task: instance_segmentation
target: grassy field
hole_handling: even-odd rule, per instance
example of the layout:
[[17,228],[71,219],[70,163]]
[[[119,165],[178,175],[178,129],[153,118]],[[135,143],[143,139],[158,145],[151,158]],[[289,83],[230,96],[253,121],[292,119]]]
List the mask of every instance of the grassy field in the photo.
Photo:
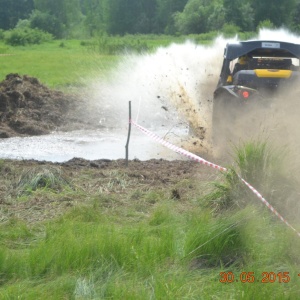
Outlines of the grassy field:
[[8,73],[13,73],[26,74],[37,78],[43,83],[52,88],[66,88],[70,86],[81,86],[85,80],[93,76],[106,76],[110,69],[115,66],[118,61],[119,57],[115,55],[105,55],[90,51],[85,47],[80,45],[80,41],[54,41],[46,44],[21,47],[9,47],[5,45],[0,45],[0,58],[1,62],[0,75],[2,81]]
[[[300,297],[299,282],[299,255],[300,239],[296,234],[269,211],[238,179],[235,172],[242,172],[251,183],[260,175],[259,188],[270,186],[272,190],[278,187],[278,160],[270,158],[269,149],[265,143],[249,144],[237,149],[237,163],[243,170],[230,168],[229,172],[217,176],[194,164],[165,162],[162,166],[158,163],[131,162],[128,169],[123,162],[113,162],[97,168],[82,164],[54,166],[43,164],[37,167],[33,163],[1,161],[1,196],[2,202],[0,232],[0,299],[9,299],[296,299]],[[272,197],[272,203],[276,208],[295,187],[284,187],[278,195]],[[297,220],[299,205],[296,197],[291,209],[283,212],[293,221]],[[252,164],[256,161],[265,162],[263,175],[260,163]]]
[[50,87],[55,88],[66,89],[71,86],[84,86],[89,79],[104,76],[108,76],[109,72],[115,67],[124,53],[130,51],[138,52],[151,51],[160,46],[166,46],[173,42],[183,42],[185,38],[173,38],[165,36],[159,37],[151,37],[141,36],[136,38],[130,37],[116,38],[101,37],[94,40],[82,41],[78,40],[54,41],[37,45],[33,45],[12,47],[0,42],[0,60],[1,64],[0,73],[0,80],[3,80],[7,74],[12,73],[26,74],[37,78],[43,83]]
[[12,73],[26,74],[37,78],[43,83],[52,88],[66,89],[72,86],[80,87],[86,85],[87,81],[96,77],[107,76],[111,70],[115,67],[123,56],[132,53],[138,53],[151,52],[161,46],[167,46],[173,43],[183,43],[188,39],[203,44],[211,43],[213,36],[199,35],[183,36],[179,37],[150,35],[145,35],[117,37],[113,37],[101,36],[92,40],[56,40],[38,45],[16,46],[14,47],[7,45],[0,41],[0,60],[1,64],[0,73],[0,80],[3,80],[7,74]]

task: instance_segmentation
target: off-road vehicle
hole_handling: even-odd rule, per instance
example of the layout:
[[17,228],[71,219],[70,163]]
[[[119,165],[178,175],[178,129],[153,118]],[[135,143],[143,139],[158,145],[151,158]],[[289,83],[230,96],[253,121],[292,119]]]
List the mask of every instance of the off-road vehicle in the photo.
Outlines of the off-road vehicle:
[[277,93],[279,88],[286,86],[300,79],[299,65],[300,53],[300,44],[277,41],[255,40],[227,44],[224,53],[224,58],[220,76],[214,95],[213,106],[213,136],[223,126],[222,121],[223,117],[230,110],[234,110],[238,114],[242,114],[244,109],[251,109],[252,103],[262,103],[260,104],[270,103],[270,99]]

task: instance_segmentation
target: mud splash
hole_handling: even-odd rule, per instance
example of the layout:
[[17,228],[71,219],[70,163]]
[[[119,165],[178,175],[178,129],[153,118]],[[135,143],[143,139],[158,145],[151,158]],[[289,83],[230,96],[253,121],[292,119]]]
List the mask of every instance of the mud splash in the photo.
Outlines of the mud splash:
[[[153,130],[165,128],[166,133],[170,129],[181,124],[188,124],[190,131],[191,142],[185,141],[185,145],[191,150],[198,150],[198,152],[206,152],[211,150],[210,139],[212,97],[219,75],[223,49],[227,41],[219,37],[212,46],[201,46],[189,41],[184,44],[173,44],[166,48],[159,48],[155,53],[137,56],[127,56],[114,73],[109,82],[95,82],[92,89],[94,93],[93,98],[100,103],[106,110],[106,121],[117,116],[119,127],[127,126],[128,112],[128,101],[132,102],[133,117],[137,122],[146,127]],[[196,144],[198,149],[194,148]]]

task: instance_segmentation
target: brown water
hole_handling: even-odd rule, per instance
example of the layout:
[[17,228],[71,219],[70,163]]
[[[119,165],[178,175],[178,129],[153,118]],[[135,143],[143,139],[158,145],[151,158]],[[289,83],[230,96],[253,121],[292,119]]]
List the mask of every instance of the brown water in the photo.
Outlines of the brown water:
[[[125,146],[127,139],[127,131],[113,130],[84,131],[77,131],[65,133],[59,132],[48,135],[20,138],[0,139],[0,157],[14,159],[33,159],[43,161],[62,162],[77,157],[93,160],[100,159],[114,159],[125,158]],[[147,160],[152,158],[172,160],[182,158],[177,154],[154,142],[146,136],[141,133],[136,129],[133,128],[131,135],[129,146],[129,159]],[[187,137],[183,129],[177,129],[176,134],[180,134],[182,138]],[[158,134],[165,134],[164,130],[155,132]]]

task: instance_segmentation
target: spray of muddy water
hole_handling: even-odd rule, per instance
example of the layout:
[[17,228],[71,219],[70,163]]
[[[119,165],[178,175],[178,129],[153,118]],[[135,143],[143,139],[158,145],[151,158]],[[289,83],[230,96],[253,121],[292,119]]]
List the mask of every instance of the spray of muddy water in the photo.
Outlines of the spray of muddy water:
[[[187,124],[191,136],[178,144],[195,153],[214,152],[211,142],[211,132],[212,102],[213,92],[217,83],[222,63],[224,48],[228,42],[238,41],[237,39],[229,40],[219,37],[213,44],[206,46],[197,45],[191,41],[183,44],[173,44],[168,47],[159,48],[155,53],[142,55],[127,55],[111,75],[110,80],[103,82],[96,82],[91,90],[95,93],[94,97],[101,105],[101,121],[108,126],[114,126],[126,127],[128,118],[128,100],[132,101],[133,118],[137,120],[140,124],[152,130],[159,128],[165,128],[166,134],[179,124]],[[277,96],[272,105],[268,110],[255,109],[245,116],[231,129],[230,138],[217,153],[229,151],[233,143],[264,135],[275,140],[279,140],[281,145],[293,143],[293,148],[298,149],[295,141],[298,137],[298,113],[296,107],[300,107],[298,103],[299,94],[293,89]],[[300,37],[291,34],[284,30],[269,30],[263,29],[255,39],[276,40],[300,43]]]
[[96,83],[92,90],[96,91],[96,97],[103,107],[103,120],[108,123],[112,121],[114,125],[119,122],[126,126],[128,118],[128,100],[132,101],[132,116],[142,125],[153,130],[164,127],[166,133],[174,130],[176,126],[184,126],[189,129],[190,136],[179,142],[191,151],[204,152],[210,150],[210,136],[212,101],[213,91],[217,82],[221,66],[223,49],[227,42],[219,37],[212,46],[200,46],[188,41],[183,44],[173,44],[168,47],[160,48],[152,54],[133,56],[126,56],[112,75],[109,82]]

